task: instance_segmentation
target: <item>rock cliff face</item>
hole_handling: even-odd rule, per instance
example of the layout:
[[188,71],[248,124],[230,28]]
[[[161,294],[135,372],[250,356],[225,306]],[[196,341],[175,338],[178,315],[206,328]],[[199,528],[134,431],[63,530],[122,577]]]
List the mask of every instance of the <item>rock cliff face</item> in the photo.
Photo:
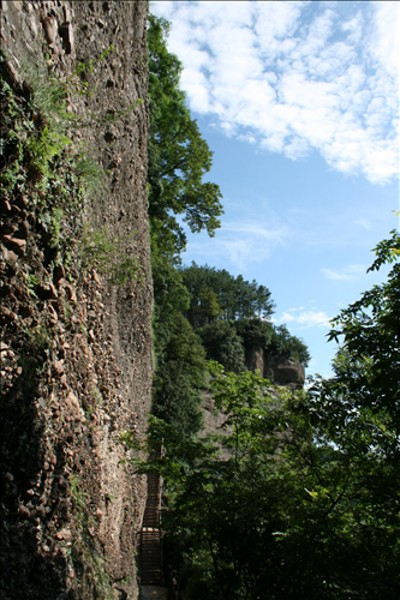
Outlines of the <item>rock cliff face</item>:
[[304,368],[298,361],[277,355],[273,355],[261,349],[254,348],[247,358],[247,367],[253,371],[258,370],[262,376],[270,380],[275,384],[289,386],[294,389],[300,389],[304,386],[305,380],[305,372]]
[[300,389],[304,386],[305,378],[305,373],[304,368],[298,361],[280,356],[269,356],[267,355],[264,360],[264,376],[271,379],[276,385],[284,385],[292,387],[294,389]]
[[[2,599],[138,598],[135,558],[146,493],[145,483],[128,464],[129,451],[120,439],[127,430],[142,440],[150,404],[152,370],[151,353],[152,293],[147,212],[147,70],[145,32],[147,3],[141,0],[125,2],[53,1],[2,1],[1,43],[6,59],[2,73],[20,114],[45,132],[41,116],[24,114],[33,94],[26,72],[39,72],[39,89],[45,89],[52,75],[66,86],[69,112],[77,117],[71,135],[72,145],[82,147],[97,160],[106,174],[105,183],[83,199],[79,214],[74,212],[74,186],[60,191],[60,208],[57,203],[57,182],[49,175],[39,191],[34,186],[35,173],[25,174],[23,164],[14,179],[7,175],[8,190],[0,206],[1,379],[2,383],[0,457],[2,536],[0,546]],[[107,266],[97,256],[104,250],[93,232],[99,232],[113,242]],[[68,261],[56,254],[54,237],[64,237],[69,250]],[[96,254],[83,269],[82,247],[88,256],[92,240],[97,239]],[[74,180],[61,156],[57,168],[67,182]],[[13,112],[0,132],[7,140],[13,125]],[[9,157],[1,157],[2,173],[7,172]]]

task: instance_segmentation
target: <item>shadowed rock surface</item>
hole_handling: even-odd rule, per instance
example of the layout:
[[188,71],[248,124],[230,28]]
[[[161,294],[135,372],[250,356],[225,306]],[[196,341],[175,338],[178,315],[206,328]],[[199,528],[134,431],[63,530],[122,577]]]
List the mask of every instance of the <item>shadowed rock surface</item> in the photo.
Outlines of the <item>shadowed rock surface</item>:
[[[34,96],[27,73],[35,73],[43,90],[53,76],[68,88],[68,110],[77,116],[79,125],[71,130],[72,143],[86,148],[106,174],[106,183],[88,196],[80,212],[64,209],[60,223],[62,233],[67,231],[71,249],[69,262],[63,262],[45,235],[42,214],[34,197],[34,178],[2,198],[0,208],[1,379],[2,383],[0,461],[2,530],[0,547],[1,593],[2,600],[138,598],[136,558],[146,495],[145,478],[134,473],[126,460],[130,451],[118,440],[124,431],[134,431],[139,440],[144,437],[151,396],[151,329],[152,297],[147,210],[147,65],[145,32],[147,2],[119,2],[57,1],[39,2],[1,2],[1,47],[7,61],[2,67],[2,74],[24,112]],[[115,285],[106,273],[92,265],[81,271],[82,232],[87,228],[106,232],[127,259],[133,259],[138,274]],[[80,68],[81,94],[72,89]],[[7,136],[10,123],[3,122],[1,133]],[[57,168],[62,172],[68,168],[60,160]],[[44,123],[36,121],[37,131],[43,131]]]
[[267,355],[264,365],[264,377],[271,378],[274,384],[279,385],[291,386],[295,388],[301,388],[304,386],[305,378],[305,374],[304,367],[297,361],[292,359],[279,357],[268,357]]
[[257,371],[264,377],[272,381],[275,385],[290,386],[296,389],[300,389],[304,386],[305,380],[305,371],[301,363],[296,360],[277,355],[272,355],[260,349],[255,348],[250,352],[246,362],[247,368],[253,371]]

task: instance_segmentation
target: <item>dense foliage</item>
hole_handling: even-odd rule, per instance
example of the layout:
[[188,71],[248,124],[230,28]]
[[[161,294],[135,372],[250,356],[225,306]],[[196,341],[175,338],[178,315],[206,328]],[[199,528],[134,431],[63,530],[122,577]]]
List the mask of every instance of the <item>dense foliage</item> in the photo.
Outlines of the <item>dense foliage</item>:
[[230,322],[224,321],[218,321],[204,326],[198,332],[200,336],[208,358],[217,361],[224,366],[227,370],[232,371],[237,373],[245,370],[245,355],[243,345],[243,340],[238,335],[235,328]]
[[219,225],[219,217],[222,212],[220,188],[214,183],[203,181],[203,176],[210,170],[212,162],[212,154],[206,142],[201,135],[196,121],[192,119],[185,102],[185,96],[179,86],[181,64],[178,58],[167,50],[166,39],[168,32],[168,22],[150,15],[148,32],[150,120],[149,159],[149,210],[153,239],[167,246],[172,253],[179,253],[185,246],[185,232],[179,221],[181,214],[192,232],[198,232],[205,228],[211,236]]
[[225,270],[219,270],[206,266],[199,266],[194,263],[189,267],[183,269],[183,280],[191,295],[191,301],[187,312],[187,316],[192,325],[197,328],[207,324],[217,319],[231,320],[246,319],[256,316],[265,319],[269,318],[273,312],[274,304],[271,299],[271,293],[264,285],[258,285],[256,281],[248,282],[240,275],[235,278]]
[[396,260],[400,254],[400,235],[394,230],[390,239],[381,242],[376,249],[376,259],[369,270],[378,270],[386,263],[394,263],[385,283],[374,287],[362,295],[361,299],[342,311],[335,321],[330,338],[343,338],[342,350],[337,357],[334,365],[336,375],[335,386],[332,391],[336,396],[343,395],[352,399],[356,404],[357,410],[368,410],[373,415],[381,416],[385,414],[397,437],[400,433],[400,265]]
[[[331,335],[344,337],[343,344],[335,362],[335,375],[330,381],[317,381],[308,393],[271,388],[266,380],[249,371],[237,374],[224,370],[219,364],[212,364],[210,386],[217,407],[226,417],[220,437],[178,439],[174,430],[160,420],[153,423],[153,435],[164,438],[167,454],[158,466],[166,478],[169,492],[164,524],[167,531],[168,558],[187,597],[192,600],[206,598],[229,600],[296,600],[300,598],[320,600],[364,600],[397,599],[400,593],[398,566],[400,562],[400,489],[399,386],[394,384],[400,380],[399,305],[400,270],[397,262],[390,272],[386,283],[377,286],[339,315]],[[397,257],[400,248],[400,236],[394,232],[392,238],[378,246],[374,269]]]
[[154,318],[156,371],[154,387],[154,413],[171,423],[175,423],[183,435],[197,430],[200,424],[200,390],[203,386],[206,369],[203,347],[183,314],[189,306],[189,294],[176,267],[186,242],[181,220],[185,221],[193,232],[205,229],[212,235],[219,222],[218,217],[222,211],[219,187],[215,184],[203,181],[203,176],[210,170],[212,155],[185,103],[185,96],[179,86],[181,64],[177,57],[167,51],[166,41],[168,22],[150,15],[148,27],[150,121],[149,158],[149,210],[152,250],[152,263],[155,301]]
[[295,359],[306,367],[310,358],[306,345],[298,338],[291,335],[285,326],[274,326],[270,320],[273,313],[274,306],[269,289],[262,285],[258,285],[256,281],[248,282],[240,275],[235,278],[224,269],[220,270],[206,266],[200,266],[194,264],[181,270],[183,281],[190,294],[190,303],[185,315],[201,338],[208,358],[220,362],[226,369],[238,372],[245,370],[253,351],[261,351],[271,356]]
[[154,384],[154,391],[155,399],[154,414],[164,419],[168,423],[174,424],[178,428],[181,435],[186,436],[198,431],[201,424],[200,402],[199,393],[204,388],[206,367],[204,350],[198,338],[185,318],[178,314],[168,322],[168,337],[159,355]]

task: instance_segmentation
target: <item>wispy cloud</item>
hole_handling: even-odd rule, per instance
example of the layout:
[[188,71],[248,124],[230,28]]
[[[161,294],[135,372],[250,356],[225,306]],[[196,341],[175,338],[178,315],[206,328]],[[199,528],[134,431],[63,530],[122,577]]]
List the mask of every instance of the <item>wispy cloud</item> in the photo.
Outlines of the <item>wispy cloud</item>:
[[363,173],[371,182],[384,183],[397,175],[399,168],[398,127],[399,44],[400,8],[399,2],[356,2],[350,14],[348,2],[303,2],[223,1],[203,2],[178,0],[173,2],[152,2],[152,11],[171,20],[170,48],[183,62],[182,86],[186,90],[191,108],[199,113],[211,115],[226,134],[254,141],[264,148],[297,159],[317,149],[331,167],[344,173]]
[[370,231],[372,228],[372,224],[370,220],[363,218],[356,220],[355,224],[360,227],[366,231]]
[[280,224],[266,225],[262,223],[249,220],[238,222],[224,222],[222,227],[216,234],[214,238],[201,239],[201,236],[191,242],[190,249],[191,255],[196,262],[207,263],[219,262],[223,256],[228,266],[241,271],[250,264],[258,263],[267,259],[273,251],[285,244],[288,234],[286,227]]
[[321,271],[326,278],[331,280],[338,281],[350,281],[360,275],[365,275],[366,271],[366,265],[352,264],[346,266],[341,269],[335,270],[328,268],[322,268]]
[[317,327],[327,329],[330,327],[330,317],[324,311],[318,310],[308,310],[302,307],[298,308],[292,308],[282,313],[276,321],[280,323],[291,324],[291,325],[296,324],[303,328]]

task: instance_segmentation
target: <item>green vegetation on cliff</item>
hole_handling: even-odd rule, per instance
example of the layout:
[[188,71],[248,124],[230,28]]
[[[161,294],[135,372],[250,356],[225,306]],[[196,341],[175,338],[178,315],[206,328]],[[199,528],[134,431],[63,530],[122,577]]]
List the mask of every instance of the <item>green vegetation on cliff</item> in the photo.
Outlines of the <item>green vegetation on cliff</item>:
[[[400,592],[398,569],[400,558],[400,439],[399,435],[400,375],[399,311],[400,265],[397,261],[392,268],[385,283],[372,289],[339,315],[331,335],[344,338],[335,362],[335,376],[330,380],[319,380],[306,392],[271,387],[268,381],[253,372],[232,373],[216,363],[209,364],[209,389],[224,420],[219,435],[179,437],[175,428],[159,420],[153,420],[151,430],[154,441],[163,439],[166,451],[162,459],[151,465],[165,475],[167,498],[163,521],[168,565],[177,575],[179,587],[189,599],[243,600],[257,598],[261,600],[345,600],[360,598],[365,600],[396,599]],[[391,238],[378,246],[378,257],[373,268],[395,259],[400,249],[400,236],[394,232]]]
[[197,432],[201,424],[200,413],[201,395],[207,375],[206,358],[216,360],[230,370],[237,372],[245,371],[252,351],[269,352],[282,358],[293,358],[306,366],[309,359],[308,351],[303,343],[284,328],[275,327],[270,320],[274,306],[270,291],[265,286],[230,275],[227,271],[193,265],[183,268],[181,264],[181,252],[185,249],[186,239],[182,222],[186,223],[194,234],[204,229],[212,236],[219,225],[219,217],[222,213],[221,194],[218,185],[202,180],[211,167],[212,155],[185,103],[185,95],[179,87],[181,67],[179,59],[167,51],[168,22],[150,15],[148,25],[150,122],[148,185],[154,295],[155,300],[154,319],[156,369],[154,387],[154,414],[177,426],[181,433]]

